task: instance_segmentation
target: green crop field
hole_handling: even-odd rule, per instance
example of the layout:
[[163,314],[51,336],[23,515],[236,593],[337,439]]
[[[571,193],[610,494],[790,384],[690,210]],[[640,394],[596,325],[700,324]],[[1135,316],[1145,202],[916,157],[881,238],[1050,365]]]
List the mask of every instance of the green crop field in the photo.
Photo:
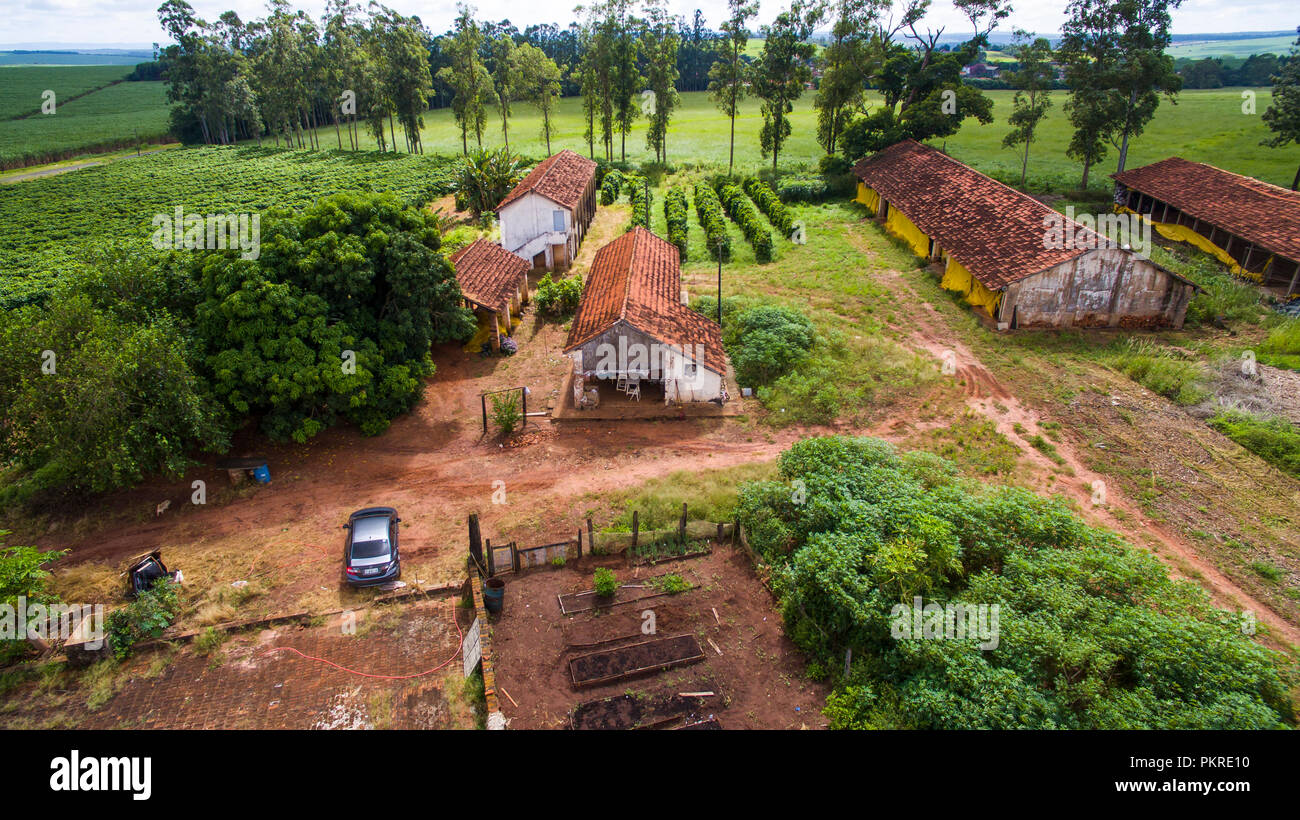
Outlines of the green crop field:
[[1175,45],[1167,49],[1167,53],[1175,58],[1185,58],[1199,59],[1209,57],[1223,57],[1227,56],[1243,58],[1258,54],[1269,54],[1283,55],[1288,54],[1296,39],[1294,35],[1269,37],[1191,42]]
[[165,85],[160,82],[121,82],[92,92],[82,97],[58,104],[54,114],[36,114],[25,118],[0,122],[0,167],[13,167],[64,158],[76,152],[123,147],[139,140],[155,140],[167,134],[168,110]]
[[10,66],[0,67],[0,121],[41,110],[43,91],[52,90],[56,95],[56,103],[93,89],[101,88],[124,78],[129,72],[128,68],[115,65],[96,65],[92,66]]
[[329,193],[363,190],[390,191],[411,202],[423,202],[448,190],[450,178],[448,158],[375,153],[345,154],[234,147],[169,151],[128,159],[64,175],[0,186],[0,306],[23,302],[43,289],[47,281],[79,263],[87,250],[117,242],[142,243],[148,240],[154,215],[181,207],[188,213],[208,214],[259,211],[275,206],[301,207]]

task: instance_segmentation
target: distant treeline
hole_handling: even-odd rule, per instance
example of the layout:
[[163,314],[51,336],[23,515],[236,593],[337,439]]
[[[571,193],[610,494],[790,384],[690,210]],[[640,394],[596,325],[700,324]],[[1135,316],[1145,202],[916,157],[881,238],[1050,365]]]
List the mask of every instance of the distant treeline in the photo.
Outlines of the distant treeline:
[[1176,69],[1183,80],[1183,87],[1187,89],[1209,89],[1227,87],[1268,87],[1273,85],[1273,78],[1279,75],[1292,58],[1273,54],[1259,54],[1244,59],[1231,57],[1209,58],[1197,60],[1182,58],[1176,61]]

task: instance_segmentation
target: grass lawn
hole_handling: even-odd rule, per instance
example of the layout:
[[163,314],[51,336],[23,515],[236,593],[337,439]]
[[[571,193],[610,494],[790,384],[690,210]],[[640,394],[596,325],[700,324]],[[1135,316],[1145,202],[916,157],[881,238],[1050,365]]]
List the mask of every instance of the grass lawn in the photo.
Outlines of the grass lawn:
[[[1185,90],[1174,105],[1165,100],[1145,133],[1131,143],[1129,168],[1178,155],[1289,187],[1300,161],[1300,146],[1274,150],[1259,145],[1270,133],[1260,117],[1272,100],[1269,89],[1256,89],[1255,115],[1242,114],[1242,89]],[[729,123],[712,104],[706,91],[681,94],[681,105],[671,122],[668,140],[668,162],[681,168],[727,165]],[[969,119],[958,135],[934,143],[984,172],[1018,180],[1020,167],[1016,150],[1002,148],[1014,91],[986,91],[994,101],[994,122],[984,125]],[[1064,155],[1072,131],[1062,109],[1067,97],[1066,91],[1053,93],[1054,104],[1030,153],[1030,189],[1064,190],[1077,186],[1083,167]],[[813,94],[807,93],[795,104],[791,135],[780,161],[781,169],[813,168],[824,152],[816,140]],[[742,172],[753,172],[772,164],[759,152],[759,134],[762,124],[758,101],[746,100],[736,124],[736,166]],[[511,148],[536,159],[546,155],[546,143],[539,138],[540,119],[532,105],[516,104],[511,121]],[[423,133],[425,152],[460,153],[461,135],[448,109],[426,112]],[[587,154],[580,98],[565,98],[559,104],[558,131],[552,141],[552,151],[568,148]],[[627,159],[635,164],[653,159],[645,144],[645,123],[639,120],[626,140]],[[1094,187],[1103,186],[1105,175],[1114,171],[1117,154],[1114,150],[1093,172]],[[491,121],[483,139],[486,148],[502,145],[499,121]],[[321,129],[322,147],[338,146],[333,127]],[[366,136],[365,147],[377,147],[374,140]],[[616,156],[621,146],[616,136]]]

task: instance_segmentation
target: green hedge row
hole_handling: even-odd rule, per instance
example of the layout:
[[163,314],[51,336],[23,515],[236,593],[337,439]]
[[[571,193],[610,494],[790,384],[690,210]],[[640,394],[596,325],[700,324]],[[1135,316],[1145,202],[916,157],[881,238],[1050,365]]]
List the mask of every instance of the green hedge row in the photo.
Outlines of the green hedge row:
[[757,178],[752,177],[745,180],[743,184],[744,190],[762,212],[766,215],[780,235],[789,238],[793,230],[794,224],[794,218],[790,210],[767,184]]
[[625,180],[623,173],[615,169],[611,169],[605,175],[601,183],[600,201],[602,205],[611,205],[617,200]]
[[653,197],[644,185],[636,185],[630,189],[630,197],[632,205],[632,215],[628,230],[639,226],[650,230],[651,206]]
[[772,260],[773,241],[771,233],[754,204],[745,194],[739,186],[732,183],[724,183],[719,188],[718,192],[727,215],[738,224],[747,240],[754,249],[757,261],[761,263]]
[[685,262],[688,254],[688,213],[689,209],[687,196],[684,190],[678,187],[672,187],[666,194],[664,205],[664,211],[667,227],[668,240],[678,248],[680,261]]
[[701,182],[695,185],[694,194],[697,215],[705,233],[706,245],[711,257],[715,257],[720,247],[723,261],[730,259],[730,240],[727,230],[723,208],[717,194],[709,184]]

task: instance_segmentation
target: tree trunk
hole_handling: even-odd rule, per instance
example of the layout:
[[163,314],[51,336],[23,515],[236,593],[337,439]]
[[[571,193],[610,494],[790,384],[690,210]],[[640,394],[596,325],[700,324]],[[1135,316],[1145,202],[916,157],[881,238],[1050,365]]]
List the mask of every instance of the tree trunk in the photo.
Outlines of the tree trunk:
[[734,99],[731,107],[730,118],[730,143],[729,162],[728,177],[732,176],[734,165],[734,152],[735,110]]
[[1085,159],[1084,164],[1081,186],[1081,190],[1086,191],[1088,186],[1089,176],[1091,163],[1091,159]]
[[1296,191],[1300,190],[1300,168],[1298,168],[1296,175],[1293,181],[1292,190]]
[[1126,111],[1122,141],[1119,154],[1118,165],[1116,173],[1122,173],[1125,168],[1130,137],[1132,113],[1136,104],[1137,92],[1135,88],[1130,94],[1128,107]]
[[1020,188],[1024,187],[1027,175],[1027,168],[1030,144],[1030,140],[1027,138],[1025,142],[1025,146],[1023,154],[1022,167],[1022,175],[1020,181]]

